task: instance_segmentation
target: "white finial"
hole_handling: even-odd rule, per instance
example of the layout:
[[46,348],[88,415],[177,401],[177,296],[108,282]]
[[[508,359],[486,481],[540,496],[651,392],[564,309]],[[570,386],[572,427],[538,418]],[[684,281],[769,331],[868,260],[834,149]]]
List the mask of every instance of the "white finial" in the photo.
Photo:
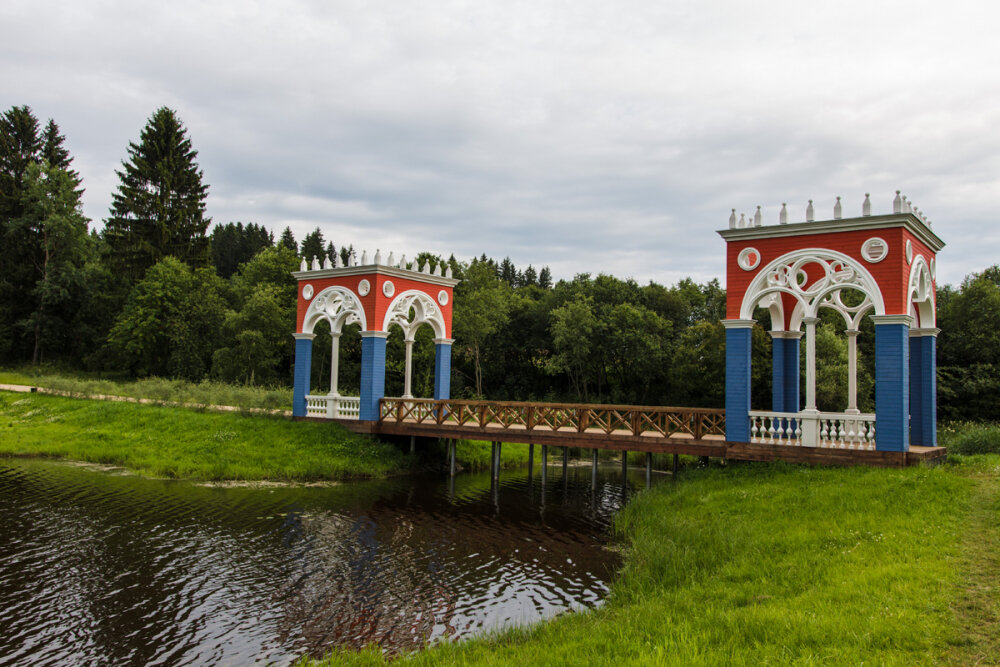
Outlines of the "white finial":
[[374,257],[374,264],[377,265],[381,264],[382,257],[380,251],[380,249],[377,249],[375,254]]
[[870,193],[865,193],[865,198],[863,202],[862,211],[863,216],[871,216],[871,208]]
[[761,206],[758,205],[753,220],[754,227],[760,227],[762,224],[762,219]]
[[737,226],[740,228],[745,228],[747,225],[744,212],[743,214],[741,212],[739,221]]
[[779,213],[779,224],[787,224],[787,212],[786,203],[782,203],[781,209]]
[[336,252],[334,252],[332,257],[331,260],[331,268],[337,268],[339,263],[338,256]]
[[836,202],[834,208],[834,219],[842,219],[842,210],[841,197],[837,195]]
[[423,272],[429,275],[432,274],[432,267],[429,259],[426,264],[425,264],[423,268]]
[[315,271],[319,270],[320,267],[318,259],[316,257],[312,257],[311,262],[311,270]]
[[361,261],[361,265],[364,266],[368,265],[368,259],[367,252],[366,250],[362,252]]
[[326,255],[325,254],[321,256],[320,262],[320,266],[322,270],[326,270],[327,268],[327,263],[328,259]]
[[303,256],[301,260],[300,267],[300,271],[307,271],[308,267],[307,262],[304,256]]
[[453,278],[453,273],[452,268],[449,264],[445,272],[445,277],[451,279],[449,278]]
[[736,221],[735,208],[733,208],[728,220],[729,224],[729,228],[732,229],[736,228]]
[[394,253],[391,251],[388,258],[387,263],[390,266],[394,266],[395,262]]
[[810,222],[814,221],[814,213],[813,200],[808,200],[808,205],[806,211],[806,221]]
[[436,268],[435,275],[442,277],[443,277],[443,262],[439,262]]
[[406,261],[405,254],[402,254],[399,261],[398,266],[402,269],[406,269],[407,265]]
[[902,204],[900,194],[900,190],[895,190],[895,196],[893,200],[893,213],[896,214],[902,213]]

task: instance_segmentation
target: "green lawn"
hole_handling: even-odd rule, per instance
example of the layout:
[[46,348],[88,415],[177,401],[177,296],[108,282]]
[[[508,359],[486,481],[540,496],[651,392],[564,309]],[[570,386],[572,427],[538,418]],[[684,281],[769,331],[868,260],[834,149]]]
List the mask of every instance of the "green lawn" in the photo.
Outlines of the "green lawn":
[[314,480],[382,476],[408,468],[410,461],[397,448],[347,431],[333,423],[295,422],[281,417],[255,416],[129,403],[65,398],[39,394],[0,392],[0,456],[47,456],[121,466],[143,475],[201,480]]
[[[551,622],[475,640],[438,646],[407,656],[406,664],[489,664],[493,665],[606,664],[746,665],[777,664],[997,664],[1000,643],[1000,455],[970,457],[938,468],[880,469],[842,469],[758,464],[685,470],[678,484],[662,484],[638,495],[621,514],[616,524],[626,545],[626,560],[605,606],[593,612],[564,615]],[[333,654],[331,664],[379,664],[384,660],[375,652]]]

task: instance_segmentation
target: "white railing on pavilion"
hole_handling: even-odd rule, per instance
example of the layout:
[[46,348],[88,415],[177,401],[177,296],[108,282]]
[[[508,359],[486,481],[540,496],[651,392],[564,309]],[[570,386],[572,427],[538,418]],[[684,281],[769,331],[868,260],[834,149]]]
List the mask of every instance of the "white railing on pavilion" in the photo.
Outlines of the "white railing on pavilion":
[[306,416],[312,417],[350,419],[358,419],[360,411],[360,398],[334,395],[306,395]]
[[750,411],[750,443],[861,450],[875,450],[875,414],[817,413],[794,413],[759,411]]

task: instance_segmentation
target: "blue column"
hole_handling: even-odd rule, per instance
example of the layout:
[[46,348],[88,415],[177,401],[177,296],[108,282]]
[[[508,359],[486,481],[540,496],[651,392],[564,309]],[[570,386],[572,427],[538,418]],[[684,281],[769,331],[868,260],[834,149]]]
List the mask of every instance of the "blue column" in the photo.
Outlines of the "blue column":
[[726,394],[725,398],[726,416],[726,440],[736,442],[750,442],[750,426],[749,422],[751,378],[751,348],[752,320],[724,320],[723,324],[726,328]]
[[914,445],[925,446],[937,446],[936,435],[936,343],[937,329],[920,329],[917,336],[910,337],[910,364],[911,374],[916,370],[919,375],[916,382],[911,375],[910,385],[911,425],[910,443]]
[[922,374],[921,359],[921,351],[923,338],[911,333],[909,340],[909,401],[910,423],[910,444],[921,444],[923,439],[923,423],[921,417],[921,378]]
[[301,417],[306,415],[306,397],[310,391],[311,359],[312,345],[314,334],[295,333],[294,336],[296,340],[293,382],[293,416]]
[[785,379],[784,395],[785,403],[783,411],[788,412],[799,412],[800,408],[800,350],[801,332],[791,332],[785,340],[784,347],[785,359],[784,363]]
[[361,381],[360,386],[360,407],[359,420],[376,421],[379,417],[379,400],[384,397],[386,346],[387,333],[383,332],[371,331],[361,332],[362,341]]
[[434,392],[433,396],[435,400],[446,400],[450,398],[451,358],[452,344],[453,341],[445,339],[435,339],[435,361]]
[[782,337],[785,332],[772,332],[772,411],[784,413],[786,405],[785,391],[786,387],[786,359],[785,348],[788,341]]
[[880,451],[907,451],[909,447],[909,390],[909,317],[899,315],[873,316],[875,323],[875,348],[876,376],[875,380],[876,408],[876,449]]

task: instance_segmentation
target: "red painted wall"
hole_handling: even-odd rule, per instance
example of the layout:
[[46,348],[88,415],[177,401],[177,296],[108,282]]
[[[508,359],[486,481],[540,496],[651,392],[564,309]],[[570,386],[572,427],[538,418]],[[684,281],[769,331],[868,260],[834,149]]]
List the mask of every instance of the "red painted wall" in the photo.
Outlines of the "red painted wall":
[[[906,302],[910,265],[905,262],[905,242],[908,238],[913,244],[914,257],[922,253],[929,262],[935,255],[909,231],[902,227],[891,227],[883,229],[850,231],[733,241],[727,243],[727,318],[738,319],[743,298],[749,285],[761,270],[777,258],[792,251],[809,248],[821,248],[838,251],[855,259],[871,273],[880,287],[886,308],[886,314],[908,314],[910,305]],[[861,245],[871,237],[881,237],[888,245],[888,256],[880,262],[871,263],[861,257]],[[740,252],[749,247],[757,248],[762,260],[754,270],[746,271],[739,266],[737,260]],[[786,314],[790,313],[792,303],[786,301]]]

